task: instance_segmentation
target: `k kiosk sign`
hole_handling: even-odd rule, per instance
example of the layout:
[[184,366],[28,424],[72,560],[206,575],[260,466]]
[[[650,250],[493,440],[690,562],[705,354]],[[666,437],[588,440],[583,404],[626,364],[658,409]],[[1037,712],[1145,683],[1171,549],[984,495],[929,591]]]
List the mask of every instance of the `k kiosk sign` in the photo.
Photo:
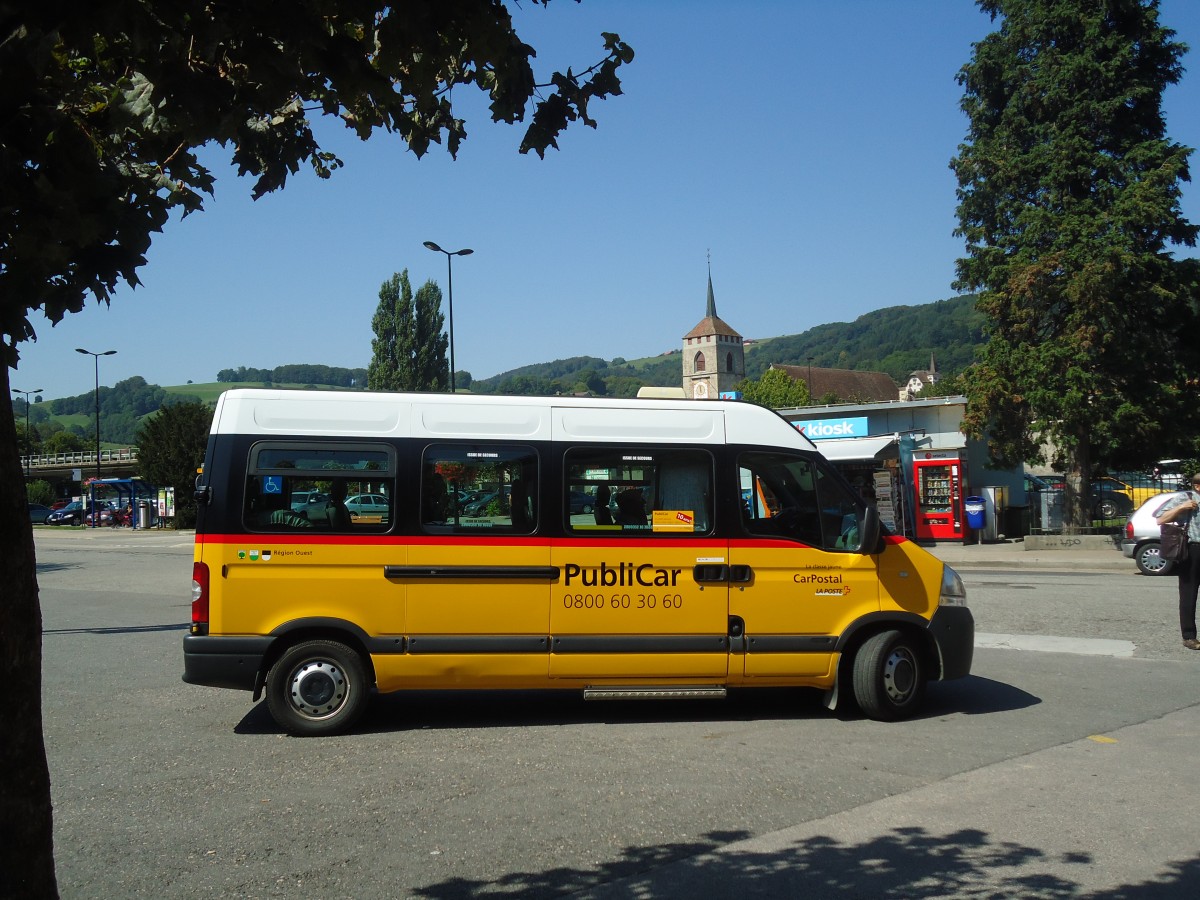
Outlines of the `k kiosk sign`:
[[867,437],[869,433],[867,417],[846,417],[840,418],[809,420],[793,420],[792,423],[797,430],[814,442],[837,439]]

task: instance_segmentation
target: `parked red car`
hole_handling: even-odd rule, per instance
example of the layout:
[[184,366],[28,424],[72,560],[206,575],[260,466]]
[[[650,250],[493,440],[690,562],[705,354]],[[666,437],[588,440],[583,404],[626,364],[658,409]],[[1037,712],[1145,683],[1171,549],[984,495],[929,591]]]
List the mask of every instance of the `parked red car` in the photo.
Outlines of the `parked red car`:
[[[105,501],[96,503],[96,512],[98,520],[97,524],[101,526],[113,524],[113,519],[118,513],[117,501]],[[93,524],[92,518],[93,514],[88,501],[84,501],[83,506],[86,511],[84,519],[84,523],[90,526]]]

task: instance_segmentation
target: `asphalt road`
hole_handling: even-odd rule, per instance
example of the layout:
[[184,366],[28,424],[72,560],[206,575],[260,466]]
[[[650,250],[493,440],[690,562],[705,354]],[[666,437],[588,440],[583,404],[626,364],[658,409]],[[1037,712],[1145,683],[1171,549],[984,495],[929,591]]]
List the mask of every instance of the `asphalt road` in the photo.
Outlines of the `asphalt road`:
[[190,582],[190,537],[167,532],[37,530],[44,628],[46,738],[53,784],[59,885],[64,897],[547,897],[574,894],[602,897],[1191,897],[1200,871],[1200,815],[1190,801],[1200,729],[1200,655],[1181,648],[1175,623],[1174,581],[1118,572],[963,570],[981,638],[972,677],[931,687],[925,714],[911,721],[886,725],[827,712],[809,691],[738,693],[725,702],[585,703],[574,694],[424,694],[378,698],[354,735],[316,740],[286,738],[248,694],[187,686],[179,679]]

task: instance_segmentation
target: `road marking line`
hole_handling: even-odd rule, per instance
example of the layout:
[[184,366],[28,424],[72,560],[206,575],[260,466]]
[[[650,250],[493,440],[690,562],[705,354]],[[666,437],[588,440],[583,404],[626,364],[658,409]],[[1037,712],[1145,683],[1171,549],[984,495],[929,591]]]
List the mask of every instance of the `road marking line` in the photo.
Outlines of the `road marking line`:
[[979,648],[1025,650],[1044,652],[1052,652],[1107,656],[1122,658],[1132,657],[1136,648],[1133,642],[1123,640],[1078,638],[1041,635],[1024,635],[975,633],[975,646]]

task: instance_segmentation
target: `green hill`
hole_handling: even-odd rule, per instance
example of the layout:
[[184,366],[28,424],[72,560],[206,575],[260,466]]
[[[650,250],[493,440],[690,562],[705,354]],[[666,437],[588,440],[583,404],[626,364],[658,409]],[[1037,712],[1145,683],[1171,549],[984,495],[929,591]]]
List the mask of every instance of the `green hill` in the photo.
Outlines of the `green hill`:
[[[106,449],[134,445],[137,440],[137,434],[144,419],[158,412],[164,406],[176,403],[200,401],[212,406],[223,391],[236,387],[263,387],[265,382],[217,382],[202,384],[189,384],[165,387],[148,383],[139,375],[110,386],[100,386],[99,395],[102,448]],[[84,447],[91,448],[94,440],[96,392],[88,391],[83,394],[34,403],[29,408],[31,427],[45,440],[58,431],[66,431],[82,440]],[[270,382],[273,387],[297,389],[339,389],[335,386]],[[14,400],[14,414],[23,433],[25,405],[20,397]]]
[[[927,369],[933,356],[942,375],[950,377],[959,373],[973,360],[976,349],[984,343],[983,316],[974,309],[974,295],[964,295],[928,304],[890,307],[868,313],[853,321],[821,325],[799,334],[747,341],[745,358],[747,377],[757,378],[772,364],[816,366],[885,372],[901,385],[912,371]],[[633,396],[641,385],[680,385],[683,365],[679,349],[658,356],[634,360],[613,359],[610,363],[596,357],[576,357],[527,366],[472,383],[475,392],[507,394],[602,392],[612,396]]]
[[983,316],[974,308],[975,295],[962,296],[917,306],[899,306],[873,311],[849,323],[832,323],[815,327],[798,335],[773,338],[755,343],[747,352],[746,366],[748,377],[758,377],[772,364],[807,365],[810,357],[814,366],[885,372],[899,384],[904,382],[912,371],[929,369],[931,356],[936,358],[938,370],[945,376],[955,376],[973,361],[976,349],[985,343]]
[[[746,341],[746,376],[756,379],[772,364],[842,368],[885,372],[901,385],[912,371],[927,369],[932,355],[942,376],[953,377],[969,364],[984,341],[983,318],[975,309],[972,294],[921,305],[888,307],[865,314],[852,322],[822,324],[799,334]],[[194,399],[212,405],[221,392],[235,387],[338,389],[365,381],[365,371],[340,369],[313,364],[283,366],[270,370],[244,368],[224,370],[218,376],[229,380],[162,387],[137,376],[100,391],[102,438],[106,444],[133,443],[140,421],[166,404]],[[493,394],[569,394],[587,392],[617,397],[632,397],[643,385],[672,386],[682,383],[681,349],[673,349],[657,356],[631,360],[580,356],[527,365],[471,384],[470,391]],[[32,405],[33,425],[48,421],[83,437],[88,437],[95,397],[92,392]],[[327,378],[328,382],[295,382],[288,377]],[[24,414],[24,403],[18,397],[13,406],[20,419]],[[238,376],[251,376],[245,380],[232,380]]]

